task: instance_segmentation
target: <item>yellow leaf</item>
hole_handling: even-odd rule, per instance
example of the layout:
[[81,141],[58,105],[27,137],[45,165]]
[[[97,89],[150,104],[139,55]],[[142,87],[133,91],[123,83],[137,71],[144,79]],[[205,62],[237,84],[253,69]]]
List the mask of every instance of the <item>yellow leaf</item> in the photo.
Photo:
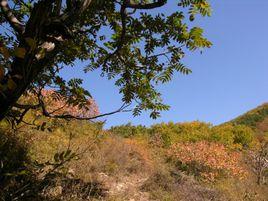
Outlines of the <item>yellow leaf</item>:
[[26,52],[25,48],[17,47],[16,49],[15,47],[14,54],[15,56],[19,58],[22,58],[22,60],[25,56]]
[[8,49],[6,47],[2,46],[1,48],[0,46],[0,51],[2,55],[3,55],[5,59],[8,59],[10,56]]
[[8,89],[12,90],[13,91],[17,86],[17,84],[10,78],[9,78],[7,83]]

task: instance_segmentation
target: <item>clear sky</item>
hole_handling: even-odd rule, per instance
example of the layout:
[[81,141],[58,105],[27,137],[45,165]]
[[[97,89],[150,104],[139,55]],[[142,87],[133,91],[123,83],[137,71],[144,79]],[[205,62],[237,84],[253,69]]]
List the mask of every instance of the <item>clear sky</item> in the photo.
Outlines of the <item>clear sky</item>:
[[[148,114],[145,113],[138,117],[134,117],[130,114],[117,114],[104,118],[107,119],[106,127],[132,122],[134,124],[150,125],[155,123],[172,121],[177,122],[199,120],[218,124],[229,120],[263,103],[268,101],[268,0],[211,0],[213,11],[212,17],[198,19],[196,23],[205,29],[205,34],[213,43],[213,47],[205,51],[202,55],[198,53],[191,54],[184,60],[186,65],[190,67],[193,71],[192,75],[184,76],[179,74],[168,84],[161,86],[161,91],[163,95],[165,102],[171,106],[170,110],[162,113],[162,117],[156,120],[150,119]],[[68,68],[63,72],[64,76],[69,77],[75,76],[84,78],[85,82],[84,86],[92,93],[98,104],[101,112],[108,112],[118,108],[121,104],[121,97],[118,92],[118,89],[113,85],[113,81],[109,81],[99,76],[99,72],[94,72],[89,74],[85,74],[78,70]],[[167,13],[175,11],[177,1],[169,0],[170,3],[159,11]],[[85,65],[82,62],[78,64],[81,68]]]

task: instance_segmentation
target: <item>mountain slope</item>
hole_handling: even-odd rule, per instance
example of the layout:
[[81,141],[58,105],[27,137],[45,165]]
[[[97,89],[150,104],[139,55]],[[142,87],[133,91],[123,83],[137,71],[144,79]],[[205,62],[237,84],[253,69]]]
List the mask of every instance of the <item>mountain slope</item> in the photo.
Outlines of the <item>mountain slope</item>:
[[251,110],[240,116],[230,121],[230,123],[232,123],[238,125],[246,125],[261,133],[268,132],[268,103],[264,103],[256,108]]

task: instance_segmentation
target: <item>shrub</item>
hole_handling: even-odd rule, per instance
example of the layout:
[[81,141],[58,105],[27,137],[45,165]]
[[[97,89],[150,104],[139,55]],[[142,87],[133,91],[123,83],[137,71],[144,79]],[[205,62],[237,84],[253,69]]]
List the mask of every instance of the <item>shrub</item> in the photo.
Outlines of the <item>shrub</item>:
[[151,133],[152,138],[156,138],[158,141],[162,141],[162,144],[166,147],[178,142],[195,142],[208,139],[210,134],[211,124],[209,124],[197,121],[193,121],[195,122],[177,123],[173,123],[173,122],[157,124],[152,126],[150,130],[150,135]]
[[[91,98],[87,100],[83,100],[84,104],[83,105],[79,105],[76,100],[68,99],[56,91],[52,90],[47,90],[43,89],[42,91],[42,95],[44,98],[44,102],[46,106],[46,110],[50,113],[54,115],[69,115],[77,117],[81,117],[86,118],[98,115],[100,114],[98,106],[95,101]],[[18,101],[25,103],[38,103],[38,101],[37,96],[32,93],[28,92]]]
[[[94,173],[99,172],[103,172],[111,176],[119,176],[144,172],[150,171],[151,167],[151,158],[150,153],[147,147],[134,139],[123,139],[119,137],[113,136],[103,140],[95,147],[90,152],[86,153],[83,157],[79,162],[74,164],[75,169],[81,174]],[[80,146],[86,146],[85,144]]]
[[25,164],[29,161],[27,155],[27,149],[25,145],[21,142],[15,138],[15,136],[11,133],[5,133],[4,131],[0,131],[0,189],[4,189],[5,186],[8,186],[8,183],[10,183],[17,179],[19,175],[21,175],[25,169],[26,169]]
[[210,141],[217,142],[228,146],[233,144],[234,143],[234,139],[233,126],[229,124],[225,124],[227,125],[216,126],[212,128],[211,136],[210,137]]
[[243,125],[237,125],[226,124],[218,126],[212,128],[212,132],[210,137],[210,141],[218,142],[225,145],[230,146],[235,145],[233,144],[239,145],[245,148],[248,147],[249,147],[253,140],[253,131],[250,127]]
[[253,131],[250,127],[243,125],[236,125],[236,127],[235,125],[233,129],[234,137],[234,143],[239,144],[240,144],[244,147],[249,147],[253,140]]
[[210,143],[203,141],[195,143],[181,143],[175,144],[169,149],[168,154],[171,158],[178,162],[181,166],[179,168],[183,166],[182,170],[195,175],[210,181],[213,181],[219,177],[226,174],[228,175],[237,176],[240,178],[244,177],[246,174],[246,172],[239,162],[241,161],[241,155],[237,152],[232,152],[227,150],[223,145],[215,143]]
[[145,128],[147,127],[141,125],[135,126],[130,123],[126,123],[128,124],[117,126],[112,127],[111,126],[110,131],[116,135],[126,138],[130,137],[137,136],[147,135],[148,133],[148,128]]

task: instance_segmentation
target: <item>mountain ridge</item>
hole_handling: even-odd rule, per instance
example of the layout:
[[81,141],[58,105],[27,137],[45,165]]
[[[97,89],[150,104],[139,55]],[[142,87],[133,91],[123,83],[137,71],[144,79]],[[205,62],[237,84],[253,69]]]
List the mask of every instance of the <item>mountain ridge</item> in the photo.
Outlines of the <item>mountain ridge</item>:
[[255,108],[248,111],[232,120],[226,123],[230,123],[236,125],[245,125],[250,127],[259,133],[264,133],[268,132],[268,102],[267,102],[260,105]]

